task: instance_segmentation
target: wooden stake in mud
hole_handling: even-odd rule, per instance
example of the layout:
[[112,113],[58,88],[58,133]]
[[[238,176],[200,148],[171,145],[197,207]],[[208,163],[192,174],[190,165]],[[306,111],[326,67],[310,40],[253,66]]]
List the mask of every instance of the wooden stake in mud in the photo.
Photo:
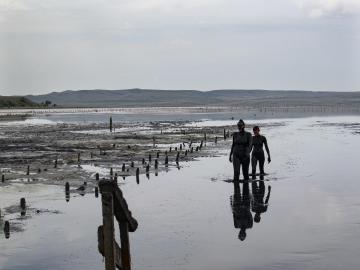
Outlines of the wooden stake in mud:
[[138,167],[136,170],[136,181],[138,185],[139,183],[139,175],[140,171]]
[[165,166],[169,165],[168,164],[168,156],[166,154],[165,159]]
[[20,201],[20,206],[22,210],[25,210],[26,208],[26,202],[25,198],[21,198]]
[[156,143],[155,136],[153,136],[153,137],[153,146],[154,148]]
[[186,150],[184,155],[187,156],[188,152],[188,150]]
[[178,150],[176,146],[175,149],[176,152]]
[[159,150],[157,153],[157,156],[155,157],[159,158],[160,154]]
[[206,143],[207,139],[207,136],[205,131],[204,136],[204,140]]
[[58,157],[56,157],[54,164],[54,168],[57,168],[58,161]]
[[226,139],[226,130],[224,128],[224,134],[223,135],[225,141]]
[[125,170],[125,164],[123,164],[122,167],[122,172],[126,171]]
[[113,168],[110,168],[110,175],[113,176]]
[[134,165],[134,161],[131,161],[131,166],[133,169]]
[[145,158],[142,158],[142,163],[144,166],[145,162]]
[[148,159],[149,159],[149,163],[151,163],[152,159],[152,157],[150,153]]
[[157,171],[158,167],[158,161],[159,160],[155,159],[155,168]]
[[98,198],[99,192],[99,191],[98,187],[95,187],[95,197]]
[[180,152],[177,152],[176,161],[177,164],[179,162]]
[[116,270],[115,257],[116,255],[114,241],[114,220],[113,216],[114,216],[113,194],[109,192],[102,192],[102,205],[103,227],[103,233],[104,241],[103,245],[104,247],[105,267],[106,270]]
[[96,173],[95,176],[96,180],[99,181],[99,173]]
[[7,240],[10,236],[10,225],[9,221],[5,221],[4,226],[4,233]]
[[215,140],[215,144],[217,144],[217,139],[218,139],[216,135]]
[[199,146],[197,146],[196,149],[196,151],[199,151]]
[[147,163],[146,169],[146,173],[149,173],[150,167],[149,163],[148,165]]
[[201,141],[199,148],[199,150],[201,150],[203,145],[203,141]]
[[182,150],[182,144],[180,144],[179,149]]
[[70,187],[69,182],[66,182],[65,187],[65,196],[66,202],[69,202],[70,198]]
[[192,146],[190,152],[191,153],[193,153],[194,148]]
[[1,180],[3,184],[5,181],[5,176],[6,175],[2,174],[2,180]]
[[172,147],[170,147],[169,150],[170,153],[172,151]]
[[114,131],[113,130],[113,123],[111,115],[110,117],[110,132]]
[[30,166],[28,164],[27,168],[27,172],[26,175],[29,175],[30,173]]

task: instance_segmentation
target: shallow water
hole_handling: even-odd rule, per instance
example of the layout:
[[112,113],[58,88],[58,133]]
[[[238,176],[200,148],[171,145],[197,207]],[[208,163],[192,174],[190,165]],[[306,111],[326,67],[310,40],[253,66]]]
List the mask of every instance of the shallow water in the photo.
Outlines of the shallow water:
[[[168,172],[161,172],[158,176],[150,175],[150,180],[141,175],[139,186],[133,177],[128,177],[125,181],[119,180],[130,209],[139,223],[139,229],[130,235],[133,269],[332,269],[359,269],[360,243],[360,187],[358,182],[360,137],[353,125],[342,125],[346,123],[359,123],[360,117],[286,119],[286,125],[262,129],[263,134],[267,136],[272,156],[272,164],[266,165],[265,198],[271,185],[271,191],[267,211],[261,215],[261,221],[246,230],[246,238],[241,242],[238,237],[240,229],[234,227],[240,216],[232,214],[231,201],[239,198],[238,193],[234,194],[234,184],[224,181],[232,177],[232,166],[225,155],[182,164],[180,170],[173,169]],[[102,258],[97,249],[97,227],[101,222],[101,201],[92,194],[82,196],[72,193],[69,203],[65,201],[65,189],[53,186],[19,184],[0,188],[0,208],[17,202],[20,197],[26,197],[30,207],[38,209],[60,210],[59,214],[45,213],[17,220],[24,228],[18,232],[12,232],[8,240],[0,231],[0,269],[104,269]],[[248,210],[246,202],[239,202],[237,211]],[[240,218],[240,222],[250,222],[244,218]],[[253,187],[249,184],[250,194]],[[240,184],[241,192],[245,188]]]

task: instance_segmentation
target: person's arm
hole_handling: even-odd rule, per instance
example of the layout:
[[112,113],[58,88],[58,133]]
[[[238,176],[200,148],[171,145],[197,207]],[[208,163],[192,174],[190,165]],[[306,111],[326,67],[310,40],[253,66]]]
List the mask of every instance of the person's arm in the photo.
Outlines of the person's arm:
[[234,145],[234,138],[235,132],[233,135],[233,140],[230,153],[229,157],[229,161],[232,162],[232,157]]
[[269,184],[268,188],[268,192],[267,196],[265,200],[265,204],[268,204],[270,196],[271,191],[271,187]]
[[248,133],[248,154],[249,156],[252,149],[253,144],[252,141],[252,137],[251,133]]
[[266,137],[264,135],[264,143],[265,147],[268,157],[268,163],[270,163],[271,162],[270,151],[268,146]]

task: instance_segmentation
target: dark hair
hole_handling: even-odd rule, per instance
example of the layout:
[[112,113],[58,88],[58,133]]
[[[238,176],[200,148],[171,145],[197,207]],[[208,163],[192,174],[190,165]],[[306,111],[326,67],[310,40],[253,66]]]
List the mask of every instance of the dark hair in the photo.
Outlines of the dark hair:
[[253,131],[258,130],[260,130],[259,126],[254,126],[253,129]]
[[241,119],[240,119],[237,124],[238,125],[245,125],[245,122]]

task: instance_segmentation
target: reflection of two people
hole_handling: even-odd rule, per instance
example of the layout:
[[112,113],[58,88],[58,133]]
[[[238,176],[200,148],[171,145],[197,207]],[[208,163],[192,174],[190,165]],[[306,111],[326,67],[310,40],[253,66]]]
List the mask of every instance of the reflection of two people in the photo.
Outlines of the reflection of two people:
[[[239,181],[234,181],[234,194],[230,197],[230,201],[233,215],[234,225],[235,228],[240,229],[238,237],[241,241],[244,241],[246,237],[246,230],[252,228],[254,222],[259,223],[261,219],[261,214],[267,211],[268,204],[270,196],[271,188],[272,187],[268,186],[268,193],[264,202],[265,192],[265,185],[263,181],[256,182],[252,182],[252,194],[250,194],[249,187],[249,183],[245,182],[240,185]],[[254,219],[251,212],[254,212]]]

